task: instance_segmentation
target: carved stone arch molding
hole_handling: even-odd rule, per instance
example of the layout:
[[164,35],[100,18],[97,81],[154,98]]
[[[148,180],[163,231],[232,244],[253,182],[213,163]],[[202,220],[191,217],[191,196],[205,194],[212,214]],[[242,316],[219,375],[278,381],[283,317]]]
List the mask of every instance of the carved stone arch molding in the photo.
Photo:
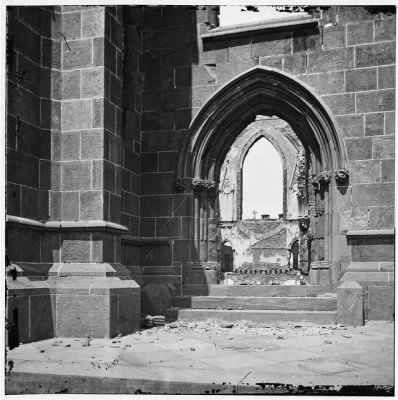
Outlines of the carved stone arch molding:
[[[217,252],[213,243],[217,225],[216,216],[217,202],[214,189],[219,181],[221,167],[227,153],[236,138],[248,125],[254,121],[257,115],[276,116],[286,121],[299,138],[311,160],[312,172],[317,178],[324,172],[346,168],[346,153],[342,137],[331,113],[323,101],[314,94],[309,87],[292,76],[270,68],[258,66],[241,74],[218,90],[201,109],[192,122],[180,150],[177,171],[178,182],[184,182],[186,192],[191,193],[193,202],[192,229],[190,236],[193,241],[192,261],[199,261],[209,263],[217,263]],[[319,252],[321,261],[332,261],[332,202],[333,196],[329,196],[329,185],[319,183],[317,189],[321,194],[325,218],[323,235],[321,235],[323,249]],[[185,183],[192,181],[201,182],[200,188]],[[334,180],[329,183],[334,186]]]

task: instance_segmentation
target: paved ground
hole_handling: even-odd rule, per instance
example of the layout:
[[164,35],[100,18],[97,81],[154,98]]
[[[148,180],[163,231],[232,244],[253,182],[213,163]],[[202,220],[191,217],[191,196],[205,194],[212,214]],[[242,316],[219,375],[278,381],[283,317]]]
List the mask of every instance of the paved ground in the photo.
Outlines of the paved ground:
[[245,322],[231,324],[212,321],[198,323],[179,321],[171,324],[142,331],[128,336],[112,339],[82,339],[60,338],[22,345],[8,353],[8,359],[14,362],[10,378],[11,383],[13,374],[22,373],[47,374],[154,381],[175,381],[185,383],[251,386],[261,383],[279,383],[310,386],[319,385],[394,385],[394,323],[371,321],[363,327],[348,327],[340,325],[319,326],[311,324],[283,324],[275,326]]

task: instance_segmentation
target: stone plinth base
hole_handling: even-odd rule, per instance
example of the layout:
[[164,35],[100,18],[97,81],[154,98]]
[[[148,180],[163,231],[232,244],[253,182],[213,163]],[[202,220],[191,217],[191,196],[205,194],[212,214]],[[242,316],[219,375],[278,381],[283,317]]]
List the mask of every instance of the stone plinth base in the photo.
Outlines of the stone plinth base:
[[330,284],[331,283],[331,279],[330,262],[319,261],[311,263],[311,266],[309,274],[309,280],[311,285],[319,285],[326,286]]
[[17,276],[15,281],[12,276],[7,276],[8,295],[7,314],[10,325],[8,341],[13,343],[17,341],[25,343],[50,338],[55,336],[66,337],[112,337],[132,333],[140,327],[140,287],[134,280],[130,279],[126,268],[118,264],[92,264],[66,263],[53,265],[48,272],[48,277],[37,277],[33,280],[25,276]]
[[363,289],[357,282],[353,281],[344,281],[337,289],[337,322],[343,324],[356,326],[360,326],[364,325],[364,314],[363,293]]

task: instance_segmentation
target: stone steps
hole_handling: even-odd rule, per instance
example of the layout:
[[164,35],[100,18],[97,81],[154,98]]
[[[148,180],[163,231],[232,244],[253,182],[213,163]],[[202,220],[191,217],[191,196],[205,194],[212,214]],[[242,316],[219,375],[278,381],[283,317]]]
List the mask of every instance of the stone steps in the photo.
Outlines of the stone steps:
[[183,285],[183,296],[174,297],[173,303],[178,319],[193,321],[198,321],[210,319],[217,319],[226,321],[249,320],[257,322],[275,323],[283,321],[288,322],[310,322],[320,324],[330,324],[336,321],[337,300],[335,286],[322,286],[300,285],[291,286],[265,285]]
[[173,305],[177,307],[183,307],[195,309],[211,309],[244,310],[289,310],[294,311],[298,310],[315,311],[334,311],[337,307],[337,299],[334,297],[256,297],[242,296],[238,297],[226,296],[195,296],[193,297],[185,297],[175,298]]
[[189,321],[203,321],[211,319],[233,322],[233,321],[246,320],[255,322],[268,323],[291,322],[303,322],[319,324],[331,324],[336,323],[336,311],[292,311],[270,310],[214,310],[192,309],[182,309],[178,311],[178,319]]
[[314,297],[326,293],[335,292],[336,285],[325,286],[309,285],[284,286],[274,285],[237,285],[233,286],[223,285],[184,285],[182,289],[183,296],[238,296],[261,297]]

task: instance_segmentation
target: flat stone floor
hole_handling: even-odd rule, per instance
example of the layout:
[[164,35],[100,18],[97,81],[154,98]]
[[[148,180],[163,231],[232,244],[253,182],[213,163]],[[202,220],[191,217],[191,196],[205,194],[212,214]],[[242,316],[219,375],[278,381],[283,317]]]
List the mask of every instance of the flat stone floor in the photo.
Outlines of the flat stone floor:
[[269,325],[241,321],[234,323],[224,323],[219,321],[193,322],[177,321],[162,327],[157,327],[114,339],[58,338],[22,345],[8,352],[8,359],[14,362],[12,374],[16,372],[104,377],[159,381],[169,381],[242,385],[255,385],[259,383],[281,383],[297,385],[394,385],[394,322],[372,321],[360,328],[340,325],[320,325],[292,323]]

